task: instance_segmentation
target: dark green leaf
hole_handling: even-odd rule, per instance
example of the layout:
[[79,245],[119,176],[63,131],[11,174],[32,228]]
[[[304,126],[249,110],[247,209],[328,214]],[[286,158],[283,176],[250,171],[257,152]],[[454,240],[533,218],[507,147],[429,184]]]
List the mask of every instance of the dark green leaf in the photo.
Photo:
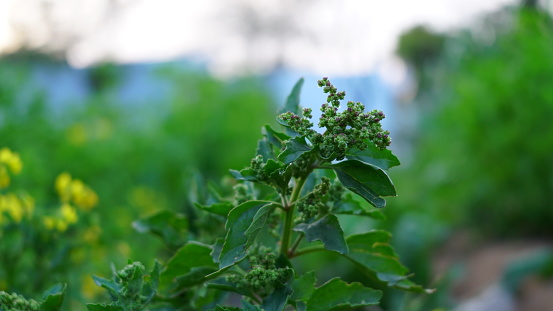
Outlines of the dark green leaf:
[[211,256],[214,262],[218,264],[219,262],[220,255],[224,242],[224,238],[217,238],[213,246],[213,249],[211,253]]
[[234,170],[229,170],[229,171],[234,178],[238,180],[253,181],[257,180],[255,174],[251,168],[245,168],[240,171]]
[[341,201],[336,203],[332,208],[332,214],[355,215],[366,216],[378,220],[384,220],[385,216],[378,210],[374,208],[370,209],[364,206],[365,201],[361,202],[353,197],[351,193],[345,193]]
[[278,159],[286,164],[293,162],[303,154],[307,152],[313,150],[306,142],[304,137],[298,136],[287,141],[286,146],[284,151],[278,155]]
[[241,301],[242,305],[242,311],[262,311],[262,309],[261,308],[250,303],[244,300]]
[[[161,273],[161,283],[164,287],[168,287],[172,283],[181,287],[189,286],[197,284],[201,282],[205,276],[217,270],[217,265],[213,260],[211,256],[212,249],[210,246],[192,241],[181,247],[171,259],[167,262],[165,270]],[[203,276],[197,272],[199,268],[201,272]],[[197,267],[198,269],[192,270]]]
[[382,296],[380,291],[369,288],[363,287],[362,284],[354,282],[349,284],[343,281],[338,278],[334,278],[316,289],[307,303],[307,311],[347,310],[359,307],[378,304]]
[[208,206],[199,204],[197,203],[193,204],[198,208],[204,210],[211,213],[223,216],[227,216],[230,211],[234,206],[232,203],[228,202],[222,202],[220,203],[216,203]]
[[262,130],[264,135],[269,143],[276,147],[278,150],[282,149],[284,142],[290,139],[291,137],[283,133],[278,132],[273,129],[268,125],[265,125]]
[[310,224],[300,224],[295,227],[294,231],[304,232],[307,241],[310,242],[318,240],[322,242],[326,249],[335,251],[339,253],[343,254],[348,252],[348,248],[343,235],[343,231],[336,216],[332,214],[328,214],[320,219]]
[[264,224],[269,214],[269,210],[273,210],[272,202],[268,201],[249,201],[235,207],[230,212],[226,224],[227,233],[219,260],[220,269],[231,266],[240,261],[246,256],[246,252],[254,241],[259,231]]
[[301,88],[302,88],[304,81],[302,77],[294,86],[292,90],[287,99],[285,106],[281,109],[280,108],[279,114],[283,113],[288,112],[288,111],[298,115],[300,112],[300,104],[299,106],[300,100]]
[[212,311],[241,311],[241,309],[237,307],[230,307],[217,305],[216,308],[209,310]]
[[136,294],[140,293],[143,283],[143,272],[141,268],[137,266],[134,266],[134,267],[131,278],[128,283],[127,288],[130,295],[133,296]]
[[339,163],[330,165],[329,167],[333,168],[342,184],[348,189],[364,198],[368,202],[376,207],[384,207],[386,203],[384,199],[380,196],[395,196],[396,194],[395,188],[392,182],[388,176],[383,170],[371,165],[355,160],[348,160]]
[[399,259],[389,244],[390,236],[388,232],[381,230],[374,230],[369,232],[350,236],[346,239],[350,252],[344,256],[359,266],[364,273],[381,281],[390,286],[413,292],[433,292],[430,290],[426,290],[420,286],[415,284],[409,280],[408,269],[399,262]]
[[293,281],[291,286],[292,286],[293,293],[291,297],[292,300],[300,300],[305,302],[308,301],[315,289],[315,285],[316,279],[313,271],[310,271],[301,276]]
[[288,301],[288,297],[291,295],[292,291],[289,285],[287,284],[284,286],[276,289],[267,297],[263,301],[261,306],[263,310],[268,311],[282,311],[286,305]]
[[150,275],[146,278],[147,282],[143,285],[141,294],[146,297],[147,297],[147,302],[151,301],[151,300],[155,295],[156,292],[159,285],[160,275],[161,271],[161,267],[160,263],[156,260],[155,259],[154,267],[150,273]]
[[88,311],[123,311],[123,309],[122,308],[118,306],[114,306],[105,304],[95,304],[89,303],[85,306],[87,306]]
[[258,142],[256,151],[256,155],[260,155],[265,159],[270,159],[274,158],[274,154],[270,144],[268,140],[265,138],[258,140]]
[[162,210],[137,221],[133,222],[133,227],[139,232],[149,232],[161,237],[165,243],[171,246],[179,246],[186,242],[188,223],[187,219],[184,215],[167,210]]
[[57,311],[61,310],[65,296],[66,284],[57,284],[51,288],[44,293],[43,298],[43,302],[41,303],[40,310],[43,311]]
[[364,150],[360,150],[356,148],[351,149],[346,152],[346,158],[350,160],[357,160],[369,164],[376,166],[382,169],[387,170],[392,167],[400,165],[400,163],[396,156],[393,155],[391,151],[386,149],[381,150],[373,143],[367,140],[367,148]]
[[247,296],[252,298],[256,298],[256,295],[252,291],[250,288],[242,287],[238,287],[237,284],[233,283],[227,281],[226,278],[222,277],[214,280],[207,283],[207,287],[217,289],[224,291],[234,292],[244,296]]

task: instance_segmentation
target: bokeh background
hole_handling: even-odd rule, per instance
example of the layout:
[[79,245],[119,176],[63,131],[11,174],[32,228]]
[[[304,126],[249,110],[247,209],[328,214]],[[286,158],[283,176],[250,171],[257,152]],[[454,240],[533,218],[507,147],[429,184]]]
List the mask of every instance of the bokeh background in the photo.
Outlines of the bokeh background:
[[[316,1],[310,0],[261,1],[101,0],[0,0],[0,145],[18,153],[24,167],[0,193],[3,199],[13,194],[32,197],[34,210],[21,222],[0,203],[0,290],[15,291],[34,298],[56,282],[68,282],[67,310],[84,310],[83,302],[102,301],[104,292],[92,282],[91,274],[109,276],[111,263],[120,268],[130,258],[151,266],[155,258],[166,259],[173,249],[152,236],[139,232],[132,222],[165,208],[186,214],[191,236],[198,228],[192,202],[202,201],[210,187],[223,189],[232,183],[227,169],[240,169],[249,163],[263,124],[275,124],[275,113],[299,77],[305,77],[301,105],[316,110],[325,100],[315,81],[325,75],[352,100],[387,113],[382,125],[392,133],[392,148],[403,164],[390,172],[399,193],[384,210],[387,221],[367,224],[348,217],[342,220],[347,233],[372,227],[390,230],[403,263],[416,273],[413,280],[438,290],[433,296],[386,292],[382,310],[550,310],[553,294],[550,247],[553,235],[553,2],[533,0]],[[93,189],[100,199],[95,207],[77,209],[78,219],[65,229],[45,225],[44,218],[59,213],[60,196],[54,185],[60,173],[67,172]],[[354,272],[343,269],[344,274],[355,280]]]

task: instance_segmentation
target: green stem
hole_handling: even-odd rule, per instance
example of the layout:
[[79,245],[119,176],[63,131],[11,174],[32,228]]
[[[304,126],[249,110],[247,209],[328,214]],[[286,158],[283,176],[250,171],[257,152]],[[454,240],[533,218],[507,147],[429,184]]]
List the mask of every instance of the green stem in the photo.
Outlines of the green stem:
[[300,232],[294,243],[291,247],[289,251],[288,252],[288,256],[289,258],[294,256],[294,253],[297,248],[299,245],[301,241],[305,235],[303,232]]
[[326,251],[326,249],[324,247],[320,246],[315,246],[311,247],[307,247],[299,250],[289,257],[290,259],[295,257],[299,257],[299,256],[314,252],[322,251]]
[[298,199],[304,184],[307,178],[298,178],[295,185],[290,198],[289,205],[285,207],[285,221],[282,236],[280,252],[283,254],[287,254],[288,248],[289,246],[292,229],[294,210],[294,202]]

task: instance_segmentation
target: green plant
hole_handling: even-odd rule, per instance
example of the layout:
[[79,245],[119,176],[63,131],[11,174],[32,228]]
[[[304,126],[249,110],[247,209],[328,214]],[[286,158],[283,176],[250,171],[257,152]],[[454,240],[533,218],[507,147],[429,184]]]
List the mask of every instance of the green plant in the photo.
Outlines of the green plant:
[[[325,131],[320,133],[313,129],[310,109],[300,109],[299,98],[303,80],[296,84],[277,120],[284,126],[285,132],[280,132],[268,126],[263,127],[263,137],[258,143],[256,155],[248,168],[230,171],[237,181],[234,198],[226,198],[212,191],[212,199],[207,204],[197,204],[198,209],[225,224],[221,237],[216,238],[217,229],[207,237],[195,235],[202,242],[187,240],[166,263],[160,275],[157,303],[163,303],[163,310],[240,310],[236,301],[241,301],[242,310],[281,310],[290,305],[298,310],[345,310],[379,303],[383,292],[356,282],[348,283],[337,275],[319,285],[313,271],[303,271],[294,267],[294,261],[307,254],[326,252],[338,254],[371,280],[375,287],[382,288],[391,287],[419,293],[428,291],[410,281],[407,269],[400,262],[390,243],[390,234],[382,230],[373,230],[345,237],[338,216],[345,215],[382,219],[383,215],[378,210],[369,208],[365,201],[375,207],[382,208],[387,203],[383,197],[396,195],[395,187],[385,171],[399,164],[398,159],[386,148],[390,143],[389,133],[381,128],[380,122],[385,116],[379,111],[364,112],[362,103],[348,102],[345,111],[338,111],[346,93],[338,91],[326,77],[318,82],[328,96],[319,124]],[[176,244],[179,222],[171,221],[177,217],[163,210],[134,224],[143,231],[150,231],[160,236],[170,245]]]
[[33,299],[27,299],[22,296],[15,293],[8,293],[0,290],[0,310],[5,311],[57,311],[61,310],[65,295],[66,285],[58,284],[44,292],[43,297],[39,302]]

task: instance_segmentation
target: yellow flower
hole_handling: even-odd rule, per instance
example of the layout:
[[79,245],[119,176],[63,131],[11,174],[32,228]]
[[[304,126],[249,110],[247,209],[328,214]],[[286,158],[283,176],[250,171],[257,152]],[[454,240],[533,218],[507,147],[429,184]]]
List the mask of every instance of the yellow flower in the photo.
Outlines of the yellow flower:
[[22,162],[18,154],[11,151],[11,150],[7,148],[3,148],[1,149],[0,150],[0,163],[4,163],[11,170],[13,174],[19,174],[22,168]]
[[56,219],[50,216],[44,216],[43,221],[44,227],[45,225],[46,229],[51,230],[55,227],[56,223]]
[[64,172],[57,176],[57,177],[55,181],[55,188],[59,195],[62,202],[68,202],[70,198],[71,193],[70,192],[70,186],[72,182],[71,175],[66,172]]
[[24,210],[20,201],[16,195],[10,193],[2,197],[0,204],[0,213],[6,212],[11,218],[15,223],[19,223],[22,219],[24,214]]
[[5,166],[0,164],[0,189],[2,188],[6,188],[10,183],[10,177]]
[[[61,218],[67,225],[76,223],[78,221],[78,217],[76,211],[71,205],[67,204],[63,204],[60,210]],[[62,231],[64,230],[59,230]]]
[[55,221],[55,225],[56,229],[60,232],[65,232],[63,231],[67,230],[68,224],[61,219],[56,219]]

